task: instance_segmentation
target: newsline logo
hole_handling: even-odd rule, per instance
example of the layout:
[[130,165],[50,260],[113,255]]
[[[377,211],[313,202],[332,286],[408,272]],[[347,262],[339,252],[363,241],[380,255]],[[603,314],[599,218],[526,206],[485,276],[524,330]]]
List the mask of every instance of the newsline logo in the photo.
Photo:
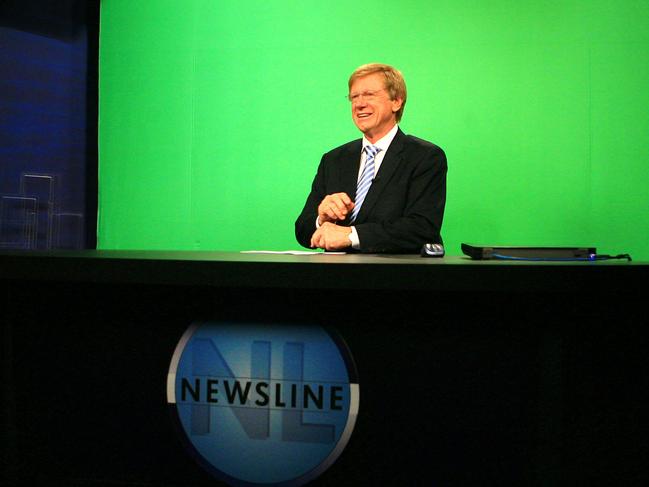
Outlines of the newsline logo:
[[328,384],[309,384],[284,381],[270,381],[254,379],[243,379],[211,378],[204,380],[198,377],[193,379],[193,384],[186,378],[181,379],[181,402],[205,403],[213,405],[224,405],[230,407],[289,409],[307,411],[321,411],[327,408],[333,411],[343,411],[342,403],[344,386]]
[[349,441],[358,414],[359,390],[356,370],[352,356],[342,338],[332,331],[313,325],[248,324],[216,322],[194,323],[182,337],[173,356],[168,376],[167,389],[168,400],[181,431],[181,438],[190,452],[200,464],[216,477],[233,485],[302,485],[319,475],[334,463]]

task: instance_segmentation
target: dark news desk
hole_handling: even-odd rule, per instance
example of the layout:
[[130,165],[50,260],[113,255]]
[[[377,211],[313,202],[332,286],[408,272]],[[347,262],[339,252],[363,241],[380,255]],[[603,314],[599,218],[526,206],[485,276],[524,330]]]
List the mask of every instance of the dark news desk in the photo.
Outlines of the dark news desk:
[[186,454],[172,426],[165,398],[166,376],[176,343],[189,325],[197,320],[269,323],[313,323],[334,327],[348,344],[359,372],[360,406],[356,429],[339,459],[313,485],[648,485],[649,443],[646,426],[649,365],[646,334],[649,264],[633,262],[559,263],[480,262],[456,256],[429,260],[416,256],[315,255],[305,256],[194,252],[125,252],[27,253],[0,251],[2,347],[2,485],[132,485],[199,486],[220,485]]

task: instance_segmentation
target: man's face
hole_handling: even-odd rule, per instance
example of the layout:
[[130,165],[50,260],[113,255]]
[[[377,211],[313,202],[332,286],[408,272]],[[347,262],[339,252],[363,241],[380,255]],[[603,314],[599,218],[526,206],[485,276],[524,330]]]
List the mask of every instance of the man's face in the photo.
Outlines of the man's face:
[[389,94],[385,87],[385,76],[381,73],[374,73],[355,80],[351,86],[350,95],[353,121],[370,142],[375,142],[385,135],[396,123],[395,113],[400,109],[402,103],[401,99],[390,100]]

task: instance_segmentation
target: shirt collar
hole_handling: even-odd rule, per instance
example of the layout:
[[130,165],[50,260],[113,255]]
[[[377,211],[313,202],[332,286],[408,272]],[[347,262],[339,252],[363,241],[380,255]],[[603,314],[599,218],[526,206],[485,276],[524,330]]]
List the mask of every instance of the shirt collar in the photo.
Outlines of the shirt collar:
[[373,145],[381,149],[382,152],[385,153],[390,145],[396,134],[398,130],[398,124],[395,124],[393,128],[383,137],[373,144],[367,140],[367,138],[363,135],[362,144],[363,151],[367,145]]

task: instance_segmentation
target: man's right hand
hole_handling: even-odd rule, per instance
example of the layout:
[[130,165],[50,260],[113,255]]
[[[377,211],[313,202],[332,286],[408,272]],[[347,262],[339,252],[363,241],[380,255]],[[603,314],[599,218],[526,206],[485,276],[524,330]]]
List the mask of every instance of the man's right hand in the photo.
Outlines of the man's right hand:
[[342,192],[326,196],[322,201],[318,207],[318,221],[320,225],[324,224],[326,222],[333,222],[345,220],[354,207],[354,203],[346,193]]

